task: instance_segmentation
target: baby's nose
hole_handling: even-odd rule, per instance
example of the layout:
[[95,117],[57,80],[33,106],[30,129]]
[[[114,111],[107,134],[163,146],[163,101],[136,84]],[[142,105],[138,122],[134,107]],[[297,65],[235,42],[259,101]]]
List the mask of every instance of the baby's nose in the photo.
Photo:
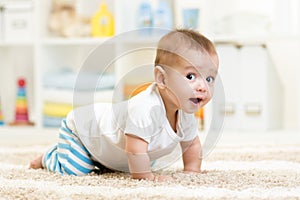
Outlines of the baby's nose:
[[200,92],[206,92],[207,90],[207,85],[204,79],[205,78],[200,77],[202,78],[199,78],[196,82],[196,90]]

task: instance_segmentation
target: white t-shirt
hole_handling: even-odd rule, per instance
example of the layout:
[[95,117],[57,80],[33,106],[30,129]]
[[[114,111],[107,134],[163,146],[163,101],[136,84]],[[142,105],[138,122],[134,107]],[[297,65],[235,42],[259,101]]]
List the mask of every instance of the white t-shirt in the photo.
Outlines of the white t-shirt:
[[80,139],[92,156],[92,159],[99,162],[105,166],[112,169],[122,171],[129,171],[125,149],[125,133],[129,133],[145,140],[148,144],[148,154],[151,161],[153,161],[171,153],[178,145],[180,141],[192,141],[197,135],[197,131],[196,120],[193,114],[188,114],[180,110],[178,111],[177,132],[175,133],[168,122],[163,102],[155,83],[152,83],[146,90],[131,98],[130,100],[115,104],[99,103],[78,108],[69,113],[67,117],[67,125]]

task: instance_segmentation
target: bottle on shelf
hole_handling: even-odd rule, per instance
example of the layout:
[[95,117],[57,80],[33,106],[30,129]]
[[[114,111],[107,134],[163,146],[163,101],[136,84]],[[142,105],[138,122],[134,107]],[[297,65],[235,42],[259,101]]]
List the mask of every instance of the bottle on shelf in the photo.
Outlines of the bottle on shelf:
[[114,19],[113,15],[109,10],[107,4],[104,2],[102,2],[98,11],[92,16],[91,21],[91,35],[94,37],[104,37],[113,36],[114,34]]
[[199,13],[199,9],[193,8],[187,8],[183,9],[183,25],[185,28],[189,28],[198,29],[198,23]]
[[137,28],[142,29],[139,31],[141,34],[142,35],[150,35],[151,33],[151,29],[153,26],[153,15],[152,6],[149,0],[143,0],[139,5],[138,7],[136,19],[137,19]]
[[173,27],[172,12],[171,7],[168,1],[169,0],[159,0],[158,4],[155,10],[154,11],[153,23],[154,27],[162,28],[166,28],[170,29]]
[[21,78],[19,79],[18,80],[18,85],[16,102],[15,107],[15,120],[9,124],[13,126],[20,125],[34,125],[34,123],[29,121],[28,110],[26,92],[26,83],[25,79]]

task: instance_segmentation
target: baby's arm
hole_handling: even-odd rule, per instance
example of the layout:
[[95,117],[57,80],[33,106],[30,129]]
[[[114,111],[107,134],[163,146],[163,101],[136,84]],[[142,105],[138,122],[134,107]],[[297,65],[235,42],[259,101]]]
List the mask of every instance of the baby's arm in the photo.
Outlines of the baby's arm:
[[134,135],[126,134],[126,144],[125,149],[127,153],[129,168],[131,175],[133,179],[139,179],[156,180],[158,181],[171,180],[171,177],[165,176],[159,176],[155,177],[151,170],[150,165],[150,159],[147,152],[148,150],[148,143],[142,139],[135,136]]
[[183,154],[182,156],[183,160],[184,168],[184,172],[193,173],[198,173],[201,171],[202,155],[202,150],[200,141],[198,135],[194,140],[186,142],[181,142],[181,146]]
[[126,134],[126,143],[125,150],[127,153],[129,168],[132,178],[137,179],[146,179],[153,180],[154,176],[150,168],[150,161],[149,157],[147,153],[148,147],[148,143],[140,138],[137,137],[129,134]]

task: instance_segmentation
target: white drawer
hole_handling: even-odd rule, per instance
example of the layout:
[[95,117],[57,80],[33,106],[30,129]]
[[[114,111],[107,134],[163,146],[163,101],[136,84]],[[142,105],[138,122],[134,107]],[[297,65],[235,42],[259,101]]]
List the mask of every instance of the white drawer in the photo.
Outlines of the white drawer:
[[282,116],[283,112],[282,107],[282,87],[274,66],[273,66],[268,53],[268,49],[260,45],[245,45],[236,47],[233,45],[226,44],[217,46],[220,58],[220,75],[223,82],[226,99],[225,105],[219,113],[225,117],[224,129],[231,130],[267,130],[281,128],[282,126]]
[[33,20],[34,22],[33,13],[33,7],[32,3],[28,2],[24,2],[20,3],[12,2],[13,3],[8,3],[4,4],[3,15],[2,13],[3,21],[3,36],[4,40],[9,41],[13,40],[14,41],[23,41],[32,40],[34,36],[33,35]]

